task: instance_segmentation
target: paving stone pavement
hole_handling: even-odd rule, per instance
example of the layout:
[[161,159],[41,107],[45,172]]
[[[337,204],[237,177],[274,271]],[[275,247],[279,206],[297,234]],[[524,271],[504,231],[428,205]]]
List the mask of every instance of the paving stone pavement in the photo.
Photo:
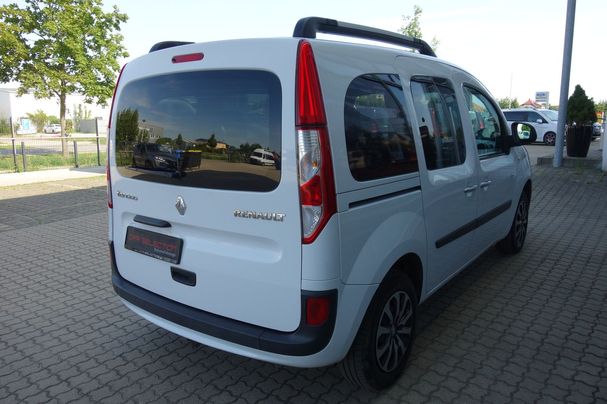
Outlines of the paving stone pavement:
[[539,167],[534,172],[534,187],[527,243],[522,253],[506,258],[492,249],[419,308],[418,339],[405,374],[394,387],[380,395],[357,389],[344,382],[335,367],[316,369],[299,369],[267,364],[211,349],[165,331],[132,314],[119,301],[111,288],[107,244],[104,179],[73,180],[0,189],[0,402],[205,402],[220,403],[243,402],[349,402],[490,402],[607,402],[607,177],[595,170],[556,169]]

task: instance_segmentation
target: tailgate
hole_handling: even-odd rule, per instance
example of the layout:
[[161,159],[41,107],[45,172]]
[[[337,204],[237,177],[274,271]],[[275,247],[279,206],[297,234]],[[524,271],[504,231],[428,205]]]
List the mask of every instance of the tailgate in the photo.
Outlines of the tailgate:
[[[294,331],[299,324],[301,313],[301,227],[296,173],[294,136],[281,136],[285,130],[293,132],[293,121],[285,122],[284,116],[293,114],[292,107],[284,106],[279,67],[277,72],[241,69],[182,71],[180,65],[170,72],[134,79],[133,67],[126,66],[118,90],[113,115],[111,170],[113,201],[113,237],[118,270],[125,279],[154,293],[189,306],[240,321],[281,331]],[[256,149],[263,149],[268,157],[267,164],[260,165],[250,158]],[[162,56],[151,55],[148,64],[162,67]],[[212,59],[217,46],[205,46],[205,60]]]

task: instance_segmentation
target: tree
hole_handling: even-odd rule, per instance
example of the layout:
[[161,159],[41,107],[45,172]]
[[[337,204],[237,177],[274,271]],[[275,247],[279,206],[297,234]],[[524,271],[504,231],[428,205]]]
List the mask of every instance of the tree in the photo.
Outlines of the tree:
[[49,117],[43,110],[39,109],[33,113],[27,113],[27,117],[33,122],[36,127],[38,132],[42,131],[44,127],[48,122],[49,121]]
[[249,144],[248,142],[239,146],[239,151],[247,158],[250,156],[255,149],[262,148],[262,147],[259,143]]
[[12,135],[10,125],[8,120],[3,118],[1,119],[0,120],[0,136],[7,135],[9,136]]
[[582,87],[578,83],[573,93],[568,99],[567,120],[570,123],[575,122],[578,124],[588,124],[596,121],[595,105],[593,99],[588,97]]
[[[413,5],[414,10],[412,16],[403,15],[402,17],[404,25],[399,29],[399,32],[410,37],[422,39],[422,34],[420,22],[420,17],[422,13],[421,7],[417,5]],[[434,36],[430,42],[431,47],[435,52],[441,42]]]
[[186,148],[186,142],[184,141],[181,133],[179,133],[174,141],[174,145],[176,149],[181,150],[182,150]]
[[133,144],[136,143],[139,133],[139,121],[138,110],[128,108],[118,112],[116,126],[116,140],[117,150],[128,152]]
[[215,137],[215,134],[212,134],[208,141],[208,145],[211,149],[215,149],[215,148],[217,145],[217,141]]
[[80,124],[82,120],[86,120],[91,119],[92,115],[90,109],[89,111],[85,105],[83,108],[82,104],[74,104],[73,109],[74,113],[73,114],[73,122],[75,130],[80,131]]
[[518,108],[520,105],[517,99],[515,98],[504,97],[497,100],[498,103],[500,108],[504,109],[513,108]]
[[607,100],[602,100],[597,102],[596,101],[595,106],[596,112],[606,112],[607,114]]
[[[16,3],[0,6],[0,82],[14,81],[21,84],[17,92],[21,95],[31,90],[36,98],[55,98],[59,99],[61,132],[65,133],[66,98],[68,94],[78,93],[84,95],[87,103],[95,102],[104,105],[111,96],[119,67],[117,58],[129,56],[122,43],[123,37],[120,33],[120,25],[128,20],[127,14],[121,14],[115,5],[111,13],[104,12],[102,8],[102,0],[26,0],[23,9]],[[68,150],[64,146],[64,154]]]

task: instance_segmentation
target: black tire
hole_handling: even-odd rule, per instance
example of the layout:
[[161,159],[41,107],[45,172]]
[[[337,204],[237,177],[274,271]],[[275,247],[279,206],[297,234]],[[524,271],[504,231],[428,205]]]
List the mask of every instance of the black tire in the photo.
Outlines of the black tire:
[[544,135],[544,142],[547,146],[548,145],[554,146],[556,141],[556,134],[552,132],[549,132]]
[[530,203],[528,194],[524,191],[521,196],[518,203],[510,230],[508,234],[505,238],[498,242],[496,246],[501,253],[508,254],[514,254],[519,252],[523,247],[527,232],[528,217],[529,209],[529,203]]
[[370,304],[357,335],[347,355],[340,364],[340,369],[345,379],[355,385],[374,391],[380,391],[392,385],[401,375],[404,369],[413,345],[415,334],[415,326],[418,300],[414,287],[406,275],[396,272],[389,275],[382,283],[376,292]]

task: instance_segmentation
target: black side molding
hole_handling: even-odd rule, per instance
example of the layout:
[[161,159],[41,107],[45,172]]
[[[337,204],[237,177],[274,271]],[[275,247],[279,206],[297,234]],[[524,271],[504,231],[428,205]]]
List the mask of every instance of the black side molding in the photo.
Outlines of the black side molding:
[[435,53],[429,45],[423,40],[388,31],[366,26],[349,23],[326,18],[316,17],[306,17],[298,21],[294,30],[293,37],[312,38],[316,38],[317,33],[321,33],[334,34],[378,41],[397,45],[416,50],[421,54],[429,56],[436,57]]
[[361,206],[372,203],[400,196],[418,191],[421,191],[421,186],[415,186],[410,188],[390,193],[383,195],[365,199],[351,202],[349,204],[349,209],[355,208]]
[[149,53],[151,53],[159,50],[185,45],[192,44],[195,42],[175,41],[165,41],[157,43],[150,48]]
[[464,225],[443,237],[436,241],[435,245],[437,249],[442,247],[451,242],[461,237],[488,222],[494,218],[507,211],[512,206],[512,201],[509,201],[502,204],[479,217]]
[[[332,336],[335,324],[338,296],[337,290],[321,291],[302,291],[301,320],[299,327],[294,332],[282,332],[224,317],[188,306],[166,298],[144,289],[128,281],[121,276],[117,268],[113,242],[109,242],[112,273],[112,282],[115,292],[122,298],[134,305],[148,312],[172,322],[202,333],[228,341],[260,350],[280,354],[294,356],[302,356],[311,355],[321,351],[329,342]],[[306,324],[305,302],[307,298],[313,296],[327,296],[330,301],[330,311],[328,320],[320,326],[311,326]]]

